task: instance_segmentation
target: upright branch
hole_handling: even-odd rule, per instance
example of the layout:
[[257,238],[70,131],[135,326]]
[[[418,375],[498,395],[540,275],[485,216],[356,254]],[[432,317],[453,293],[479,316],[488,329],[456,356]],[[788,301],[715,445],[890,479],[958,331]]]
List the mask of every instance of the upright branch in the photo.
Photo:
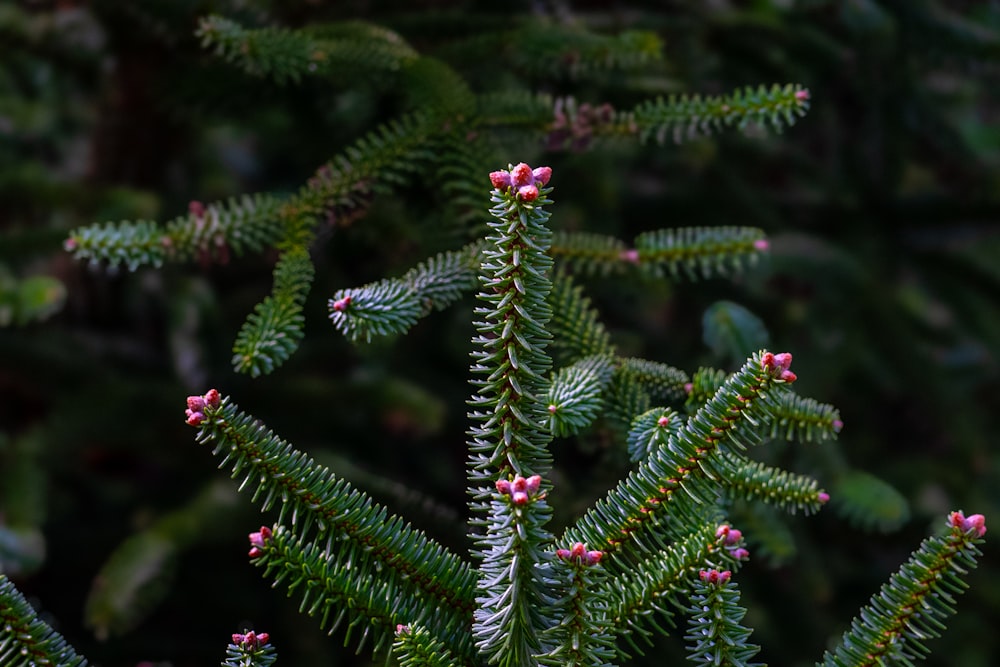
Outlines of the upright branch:
[[545,374],[551,363],[544,349],[550,337],[545,327],[552,314],[546,298],[552,286],[548,274],[552,262],[547,253],[552,233],[544,226],[549,215],[539,207],[549,202],[544,189],[552,172],[545,166],[533,170],[522,162],[508,171],[493,172],[492,217],[482,267],[480,301],[472,369],[476,390],[472,398],[469,482],[472,499],[472,527],[479,533],[477,557],[482,560],[473,630],[477,646],[492,661],[512,666],[530,664],[542,648],[539,631],[547,625],[547,588],[551,555],[543,550],[552,538],[543,528],[552,513],[545,501],[541,475],[549,469],[551,458],[546,445],[552,436],[546,431]]

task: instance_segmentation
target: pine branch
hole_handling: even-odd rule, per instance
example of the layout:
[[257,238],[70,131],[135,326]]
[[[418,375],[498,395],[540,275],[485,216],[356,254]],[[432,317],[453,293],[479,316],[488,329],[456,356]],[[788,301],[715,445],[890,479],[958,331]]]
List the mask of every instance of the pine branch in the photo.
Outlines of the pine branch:
[[730,497],[746,500],[760,499],[768,504],[793,512],[800,510],[808,515],[817,512],[829,499],[829,495],[818,489],[818,482],[813,478],[783,470],[754,461],[740,455],[731,453],[724,456],[727,460],[724,464],[731,472],[720,481]]
[[688,379],[684,372],[669,365],[636,358],[627,358],[620,360],[608,391],[608,417],[617,430],[623,434],[627,434],[631,431],[635,418],[651,409],[652,401],[672,402],[683,395]]
[[588,426],[597,418],[602,405],[602,393],[609,384],[612,373],[612,359],[606,356],[587,357],[554,373],[544,400],[549,413],[548,426],[552,435],[559,437],[568,436],[579,432]]
[[551,234],[546,225],[549,215],[541,206],[549,203],[546,186],[552,171],[544,166],[533,170],[524,163],[491,174],[493,186],[490,231],[483,255],[480,300],[484,305],[478,307],[472,369],[476,389],[471,401],[469,481],[473,526],[485,525],[485,534],[477,539],[480,568],[478,607],[474,615],[473,634],[481,653],[504,667],[526,665],[543,650],[539,632],[550,624],[545,582],[549,576],[545,549],[552,539],[544,527],[551,515],[540,480],[552,463],[547,446],[551,436],[542,426],[548,413],[542,399],[545,389],[544,375],[552,364],[544,350],[550,336],[545,327],[552,313],[546,299],[552,286],[548,274],[553,262],[547,253]]
[[399,279],[387,279],[358,288],[339,290],[329,302],[330,317],[335,327],[355,343],[362,339],[369,343],[374,336],[385,336],[403,333],[432,311],[443,309],[474,289],[477,281],[477,272],[482,252],[482,245],[474,242],[458,251],[442,253],[413,268]]
[[223,457],[220,466],[229,465],[234,478],[243,476],[241,491],[249,485],[256,487],[252,498],[266,511],[280,501],[279,524],[288,517],[298,536],[304,536],[316,525],[319,535],[340,536],[337,547],[359,565],[379,563],[384,570],[390,570],[407,579],[425,595],[438,604],[472,613],[475,574],[459,558],[386,511],[367,496],[273,434],[256,420],[240,411],[228,398],[222,399],[214,389],[203,397],[188,397],[188,424],[201,427],[197,439],[200,444],[214,444],[213,455]]
[[306,30],[292,30],[281,28],[248,29],[229,19],[215,15],[202,18],[196,32],[204,48],[213,48],[216,55],[254,76],[272,78],[280,84],[290,80],[296,83],[306,76],[319,76],[356,82],[363,82],[377,76],[393,75],[402,67],[417,58],[416,52],[397,34],[384,28],[357,21],[344,22]]
[[297,348],[304,335],[303,329],[304,323],[303,308],[314,274],[314,269],[306,247],[300,246],[283,253],[274,268],[274,287],[271,295],[257,305],[242,327],[233,346],[233,367],[238,372],[246,372],[254,377],[269,373],[286,361]]
[[227,648],[227,659],[221,663],[222,667],[270,667],[275,663],[277,658],[274,647],[269,644],[269,634],[250,631],[245,634],[232,634],[232,641]]
[[910,664],[925,657],[928,651],[925,641],[940,636],[944,619],[954,614],[955,597],[969,586],[963,579],[976,565],[976,559],[983,554],[977,547],[986,531],[983,515],[964,516],[961,512],[953,512],[948,519],[948,533],[928,538],[921,545],[861,611],[834,650],[824,654],[822,665],[826,667],[874,667],[887,664]]
[[106,262],[113,267],[123,263],[131,272],[144,265],[160,266],[166,261],[185,261],[195,257],[206,260],[226,261],[231,251],[238,255],[247,250],[257,252],[277,241],[282,236],[282,201],[270,195],[256,195],[205,205],[192,201],[188,215],[176,218],[161,228],[156,222],[144,221],[97,224],[78,229],[71,233],[64,245],[78,259],[87,259],[93,264]]
[[35,611],[5,575],[0,574],[0,663],[6,667],[39,667],[45,665],[56,667],[84,667],[88,664],[85,658],[78,655],[62,636],[40,619]]
[[609,128],[608,133],[638,134],[643,142],[654,140],[662,145],[669,138],[678,143],[701,136],[710,135],[732,127],[744,132],[750,128],[771,129],[780,133],[785,127],[793,125],[798,117],[804,116],[809,107],[810,92],[796,84],[776,85],[770,87],[760,86],[755,89],[748,86],[726,95],[709,96],[681,94],[644,102],[631,111],[617,115],[613,129]]
[[624,31],[615,35],[603,35],[588,31],[577,26],[539,20],[533,17],[506,35],[506,49],[510,56],[511,65],[533,76],[555,77],[567,75],[577,79],[610,70],[627,70],[640,68],[662,59],[662,41],[653,31]]
[[670,408],[654,408],[639,415],[633,420],[626,439],[628,452],[630,460],[637,462],[645,460],[664,440],[668,441],[673,437],[679,436],[685,421],[680,415]]
[[643,650],[635,640],[642,639],[651,647],[654,636],[670,634],[660,620],[673,627],[675,612],[685,610],[690,579],[700,568],[722,564],[719,555],[726,553],[723,549],[723,536],[717,535],[716,526],[704,525],[680,540],[654,552],[642,562],[610,580],[609,584],[612,601],[609,613],[618,636],[624,638],[634,650],[641,654]]
[[[617,567],[615,553],[633,547],[646,549],[664,547],[664,535],[652,531],[671,502],[669,514],[679,526],[685,525],[684,496],[705,508],[712,507],[717,499],[718,488],[714,481],[727,473],[719,454],[739,450],[756,441],[753,427],[771,414],[771,393],[796,378],[788,368],[791,355],[765,352],[753,355],[741,369],[729,377],[710,400],[690,418],[679,435],[666,439],[665,428],[657,430],[663,439],[643,462],[567,531],[563,540],[601,546],[609,554],[608,567]],[[687,517],[692,529],[705,517],[695,515]]]
[[691,280],[729,276],[757,263],[761,254],[767,251],[768,243],[761,230],[749,227],[692,227],[675,229],[665,229],[642,234],[635,239],[636,262],[642,272],[657,278],[669,277],[679,279],[682,275]]
[[867,472],[855,470],[850,470],[837,479],[833,485],[832,492],[833,499],[832,508],[837,515],[845,519],[854,526],[869,530],[876,530],[886,532],[896,529],[910,519],[909,503],[906,498],[887,482]]
[[759,646],[746,643],[752,631],[740,624],[747,610],[739,605],[740,594],[731,578],[731,572],[712,569],[700,572],[691,595],[689,610],[689,632],[685,637],[688,641],[688,658],[692,663],[717,666],[722,665],[729,667],[760,667],[761,663],[748,662],[759,652]]
[[608,615],[609,595],[606,576],[599,564],[603,554],[599,551],[587,551],[583,543],[576,543],[569,549],[558,549],[553,569],[557,583],[552,588],[554,624],[545,630],[543,640],[551,649],[538,657],[538,664],[556,667],[588,667],[609,664],[615,653],[614,640]]
[[479,663],[474,661],[470,662],[461,662],[448,649],[444,644],[435,638],[421,626],[400,624],[396,629],[396,638],[392,648],[393,654],[397,657],[400,667],[470,667]]
[[300,611],[318,617],[320,627],[332,634],[346,621],[345,644],[350,643],[352,633],[359,632],[356,649],[359,654],[369,638],[372,642],[372,652],[376,654],[387,650],[399,625],[406,623],[417,623],[433,629],[433,640],[468,664],[474,661],[475,652],[468,631],[471,616],[469,610],[429,600],[400,572],[377,567],[373,562],[358,561],[356,553],[338,548],[335,535],[328,535],[325,546],[299,536],[281,525],[272,530],[263,527],[259,533],[251,534],[252,560],[275,585],[286,583],[289,597],[297,593],[301,598]]

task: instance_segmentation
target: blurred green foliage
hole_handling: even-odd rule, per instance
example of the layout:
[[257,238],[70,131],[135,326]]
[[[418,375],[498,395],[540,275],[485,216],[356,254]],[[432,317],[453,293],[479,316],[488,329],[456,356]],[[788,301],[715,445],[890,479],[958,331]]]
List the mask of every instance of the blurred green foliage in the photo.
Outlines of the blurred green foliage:
[[[418,185],[372,201],[361,218],[343,216],[318,231],[313,289],[303,306],[306,328],[300,351],[272,376],[254,381],[231,371],[231,343],[248,312],[271,290],[271,255],[119,274],[74,263],[61,249],[69,230],[95,221],[175,218],[194,200],[209,201],[251,192],[291,192],[330,157],[417,100],[398,98],[388,83],[374,80],[280,84],[245,75],[201,48],[195,30],[199,17],[215,12],[251,25],[290,25],[358,18],[396,30],[420,53],[448,63],[479,93],[522,76],[535,90],[628,109],[649,95],[689,92],[720,94],[750,84],[795,81],[811,90],[810,116],[781,135],[702,138],[660,147],[600,140],[545,147],[511,135],[510,155],[530,161],[539,156],[559,173],[555,221],[567,228],[628,238],[669,225],[753,225],[772,236],[772,261],[735,284],[708,282],[677,289],[659,280],[629,287],[596,278],[587,284],[622,353],[683,365],[727,367],[749,342],[727,336],[725,319],[756,317],[776,348],[794,351],[802,392],[835,404],[846,424],[837,445],[773,449],[774,463],[816,475],[835,493],[851,494],[863,469],[889,485],[873,511],[847,522],[831,511],[809,520],[763,522],[751,513],[761,552],[744,579],[747,619],[770,664],[797,665],[818,654],[927,531],[928,522],[955,507],[1000,517],[1000,465],[992,416],[1000,413],[1000,99],[1000,9],[993,3],[888,0],[677,3],[513,3],[498,13],[469,2],[96,2],[0,5],[0,547],[0,562],[79,650],[106,667],[169,659],[178,667],[221,660],[225,638],[248,623],[271,633],[286,664],[343,664],[337,644],[299,620],[294,604],[265,586],[245,563],[246,535],[260,519],[202,516],[215,470],[183,424],[183,396],[213,384],[240,398],[241,406],[316,455],[347,459],[359,484],[388,501],[423,509],[416,520],[434,534],[460,545],[462,532],[446,509],[463,505],[470,300],[424,319],[405,337],[353,349],[326,321],[325,300],[338,290],[402,272],[430,253],[459,247]],[[1000,602],[995,549],[988,542],[981,570],[927,664],[985,667],[1000,648],[989,628]],[[100,600],[102,567],[140,552],[173,562],[169,586],[134,577],[132,590],[150,584],[157,600],[145,619],[119,619]],[[621,476],[627,453],[596,437],[580,449],[557,449],[563,486],[593,498]],[[553,66],[592,58],[594,42],[571,39],[575,22],[622,39],[653,30],[662,43],[666,60],[629,63],[629,70]],[[517,23],[502,47],[475,39],[483,31]],[[570,36],[538,30],[535,12],[549,12]],[[92,630],[121,636],[101,644]],[[672,648],[651,652],[663,664]]]

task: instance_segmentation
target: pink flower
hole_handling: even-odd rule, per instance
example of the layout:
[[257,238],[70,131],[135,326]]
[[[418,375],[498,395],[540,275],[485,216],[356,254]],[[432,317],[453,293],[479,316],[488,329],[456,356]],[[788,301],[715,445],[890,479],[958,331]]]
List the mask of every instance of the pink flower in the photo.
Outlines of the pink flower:
[[543,166],[534,169],[532,173],[536,184],[543,186],[547,184],[551,177],[552,171],[551,167]]
[[189,409],[186,409],[185,413],[187,417],[186,422],[188,425],[195,426],[199,426],[204,419],[204,415],[202,412]]
[[668,426],[670,420],[668,416],[664,415],[659,418],[657,422],[658,426],[662,428]]
[[260,531],[248,534],[249,540],[252,546],[249,555],[251,558],[255,558],[263,554],[262,549],[266,546],[266,542],[271,538],[273,534],[270,528],[266,526],[261,526]]
[[534,475],[529,477],[525,480],[526,484],[526,491],[531,494],[535,494],[540,487],[541,479],[541,475]]
[[245,634],[232,634],[232,643],[249,650],[254,650],[263,645],[268,643],[269,639],[269,634],[263,632],[258,634],[250,631]]
[[511,492],[511,483],[507,480],[501,479],[496,481],[495,485],[498,492],[505,495],[509,495]]
[[800,102],[805,101],[810,99],[810,93],[808,89],[803,89],[795,92],[795,99]]
[[749,558],[749,552],[747,549],[741,547],[729,551],[730,555],[736,560],[744,560]]
[[534,184],[534,176],[531,167],[522,162],[515,166],[510,172],[510,177],[511,185],[516,188],[520,188],[524,186]]
[[352,300],[351,295],[347,295],[342,298],[337,300],[331,300],[330,306],[334,311],[341,312],[345,311],[350,304]]
[[209,407],[216,408],[220,405],[221,399],[220,393],[215,389],[211,389],[205,394],[204,399],[206,403]]
[[562,560],[571,561],[586,566],[591,566],[599,562],[605,553],[595,550],[587,550],[583,543],[577,542],[569,549],[556,549],[556,556]]
[[794,382],[797,378],[796,374],[788,369],[792,361],[792,355],[789,353],[780,353],[776,354],[769,352],[765,352],[761,357],[761,362],[762,368],[778,380],[789,383]]
[[981,514],[975,514],[967,517],[961,512],[952,512],[949,517],[951,525],[958,528],[964,532],[975,531],[978,537],[983,537],[987,530],[985,524],[985,517]]
[[829,502],[830,498],[829,494],[824,492],[818,492],[817,497],[820,503],[825,504]]
[[518,195],[522,201],[529,202],[535,201],[539,197],[539,192],[537,186],[531,184],[522,186],[518,190]]
[[206,402],[204,396],[187,396],[187,406],[189,411],[196,412],[200,412],[205,408]]
[[699,578],[703,581],[713,584],[721,584],[729,581],[731,577],[731,571],[727,570],[721,571],[721,572],[715,569],[703,570],[699,572]]
[[510,174],[506,171],[495,171],[490,173],[490,180],[494,187],[503,191],[510,187],[511,183],[511,179]]
[[541,482],[541,478],[538,474],[525,479],[522,475],[518,475],[512,480],[501,479],[494,482],[498,492],[511,498],[511,502],[516,505],[524,505],[538,492]]

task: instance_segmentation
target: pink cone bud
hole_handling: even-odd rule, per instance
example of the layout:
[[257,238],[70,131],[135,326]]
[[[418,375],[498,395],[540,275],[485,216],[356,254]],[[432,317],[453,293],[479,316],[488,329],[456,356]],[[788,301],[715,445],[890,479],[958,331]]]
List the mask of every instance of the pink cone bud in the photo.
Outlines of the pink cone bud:
[[204,400],[209,407],[216,408],[220,405],[221,399],[220,393],[214,388],[208,391],[204,396]]
[[203,410],[206,404],[206,402],[203,396],[187,396],[187,406],[188,410],[195,412],[199,412]]
[[511,487],[514,492],[525,492],[527,489],[527,480],[523,476],[517,475],[511,483]]
[[668,416],[664,415],[665,416],[661,416],[658,420],[657,423],[659,427],[665,427],[669,425],[670,420]]
[[266,526],[261,526],[260,531],[249,534],[249,539],[252,546],[260,547],[264,547],[266,542],[273,534],[270,528]]
[[533,475],[526,479],[526,491],[531,494],[535,494],[540,487],[541,479],[541,475]]
[[552,404],[547,407],[547,409],[550,414],[554,414],[557,412],[558,408],[556,405]]
[[638,249],[627,249],[619,252],[619,259],[624,262],[636,265],[639,265],[640,257]]
[[829,494],[825,492],[820,492],[817,494],[817,498],[820,503],[825,504],[829,502],[830,498]]
[[689,382],[685,383],[683,387],[685,392],[688,394],[691,394],[693,390],[693,383]]
[[529,501],[528,494],[522,491],[514,491],[511,495],[511,499],[513,504],[518,505],[524,505]]
[[730,555],[737,560],[744,560],[750,557],[749,551],[747,549],[740,547],[730,551]]
[[774,362],[783,370],[787,371],[790,367],[792,360],[792,354],[785,352],[783,353],[779,353],[774,355]]
[[765,352],[761,358],[761,363],[762,367],[766,370],[772,370],[775,366],[775,355],[770,352]]
[[65,240],[63,244],[64,250],[71,252],[77,248],[78,244],[77,240],[71,237]]
[[795,92],[795,99],[801,102],[810,99],[810,93],[808,89],[803,89]]
[[793,372],[789,370],[785,370],[780,373],[779,378],[782,381],[788,383],[794,383],[797,379],[797,375]]
[[347,295],[342,298],[332,302],[331,307],[334,311],[341,312],[345,311],[350,304],[352,300],[351,295]]
[[593,565],[598,563],[603,558],[604,552],[597,550],[591,550],[586,553],[585,560],[586,565]]
[[527,164],[522,162],[515,166],[510,172],[510,181],[512,186],[519,189],[525,186],[533,184],[534,178],[532,170]]
[[585,547],[582,542],[577,542],[571,547],[570,552],[572,557],[578,560],[584,556],[585,552]]
[[402,635],[409,634],[411,630],[410,626],[403,624],[397,624],[396,629],[396,635]]
[[551,167],[543,166],[534,169],[532,173],[535,183],[542,186],[546,185],[549,181],[551,177],[552,171]]
[[507,480],[501,479],[496,481],[495,485],[498,492],[505,495],[510,495],[511,491],[511,483]]
[[967,517],[961,512],[952,512],[949,518],[951,525],[958,528],[964,532],[974,530],[979,538],[986,534],[985,517],[981,514],[977,514]]
[[570,550],[566,549],[557,549],[556,554],[558,558],[565,560],[569,558],[571,554]]
[[257,547],[252,547],[247,554],[251,558],[256,558],[263,555],[263,551]]
[[837,419],[832,422],[833,429],[837,434],[843,429],[844,423],[842,420]]
[[759,239],[754,241],[753,246],[756,250],[761,251],[767,251],[771,245],[767,239]]
[[521,200],[526,202],[530,202],[534,201],[538,198],[539,194],[538,188],[534,185],[525,185],[518,188],[518,195]]
[[737,529],[732,529],[728,531],[725,537],[724,543],[727,545],[737,545],[742,538],[742,532]]
[[186,422],[188,425],[195,426],[199,426],[204,419],[204,414],[199,411],[194,411],[188,408],[185,412],[187,417]]
[[189,202],[188,208],[189,214],[193,215],[194,217],[199,218],[203,217],[205,210],[204,204],[199,201],[193,201],[195,200]]
[[728,524],[721,524],[717,529],[715,534],[716,538],[724,537],[730,532],[731,528]]
[[495,171],[490,173],[490,179],[493,186],[498,189],[505,190],[511,185],[511,177],[509,172],[501,170],[503,171]]
[[708,571],[703,570],[699,572],[699,578],[703,581],[714,584],[724,583],[730,580],[731,576],[731,571],[727,570],[721,571],[721,572],[715,569],[707,570]]

